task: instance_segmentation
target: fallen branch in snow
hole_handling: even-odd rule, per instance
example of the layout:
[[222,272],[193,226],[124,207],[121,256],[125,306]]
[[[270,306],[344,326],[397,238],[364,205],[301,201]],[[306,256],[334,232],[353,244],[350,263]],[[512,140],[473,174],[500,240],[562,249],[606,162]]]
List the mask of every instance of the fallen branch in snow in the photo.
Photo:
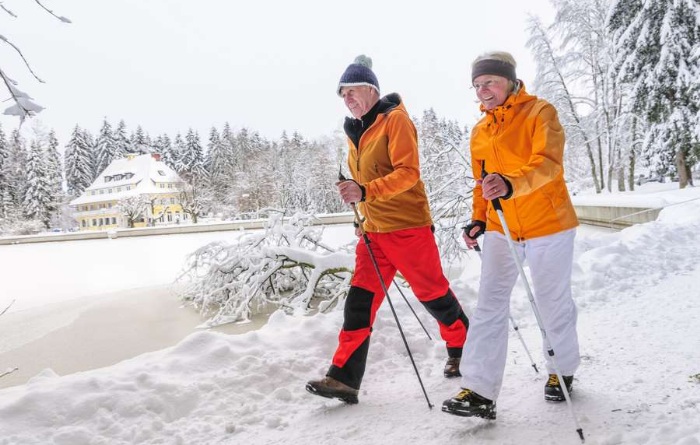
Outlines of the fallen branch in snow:
[[[20,368],[14,367],[16,368],[9,368],[4,371],[5,372],[0,373],[0,378],[1,378],[14,372],[18,370]],[[9,305],[4,308],[0,314],[0,316],[4,315],[14,303],[17,300],[12,300]]]
[[1,373],[0,374],[0,378],[1,378],[13,373],[13,372],[18,371],[19,368],[15,367],[16,368],[9,368],[5,371]]
[[291,313],[304,314],[309,312],[318,300],[317,310],[323,311],[340,306],[348,287],[354,264],[354,255],[349,252],[337,252],[319,242],[323,231],[308,224],[313,217],[309,215],[297,214],[287,220],[280,214],[271,216],[264,231],[257,231],[244,235],[234,244],[215,242],[202,247],[190,255],[181,278],[190,280],[180,296],[186,301],[191,302],[204,316],[211,316],[206,325],[211,326],[249,319],[251,315],[269,305],[280,307]]
[[7,312],[12,305],[13,305],[16,300],[13,300],[7,307],[0,312],[0,316],[1,316]]

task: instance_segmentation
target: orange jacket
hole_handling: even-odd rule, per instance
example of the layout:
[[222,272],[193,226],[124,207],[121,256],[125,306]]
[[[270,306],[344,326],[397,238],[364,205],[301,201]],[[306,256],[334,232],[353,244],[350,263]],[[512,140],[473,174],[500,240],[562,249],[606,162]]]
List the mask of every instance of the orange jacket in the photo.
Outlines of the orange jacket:
[[[563,173],[563,154],[565,139],[564,131],[558,120],[556,109],[547,102],[527,93],[522,82],[520,90],[507,98],[504,104],[492,110],[481,108],[486,114],[474,127],[471,137],[471,148],[472,166],[475,178],[482,178],[482,167],[488,173],[499,173],[512,183],[513,193],[508,199],[501,199],[504,215],[512,236],[515,240],[523,240],[552,234],[576,227],[578,220],[567,190]],[[474,190],[472,219],[487,222],[487,230],[496,230],[503,233],[503,229],[491,203],[483,199],[481,185],[477,184]]]
[[432,224],[426,192],[420,174],[417,132],[398,94],[390,94],[380,100],[379,112],[375,120],[361,136],[358,147],[348,138],[349,151],[348,158],[348,166],[354,180],[365,187],[365,201],[358,204],[359,208],[366,219],[364,227],[367,232],[390,232],[403,229],[427,226]]

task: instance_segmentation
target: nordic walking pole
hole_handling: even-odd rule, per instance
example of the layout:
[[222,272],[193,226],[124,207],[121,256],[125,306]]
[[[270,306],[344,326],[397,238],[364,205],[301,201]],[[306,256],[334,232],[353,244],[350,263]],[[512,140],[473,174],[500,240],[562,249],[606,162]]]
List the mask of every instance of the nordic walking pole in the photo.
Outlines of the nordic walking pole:
[[505,237],[514,261],[516,264],[527,293],[544,342],[549,356],[550,356],[558,378],[577,432],[582,442],[585,442],[583,431],[578,422],[569,393],[558,365],[556,359],[555,353],[548,338],[536,303],[520,259],[515,248],[507,223],[505,219],[499,197],[491,201],[503,228]]
[[[535,362],[532,357],[530,352],[520,332],[519,327],[509,311],[509,318],[512,326],[514,330],[518,336],[521,343],[531,363],[531,365],[536,373],[540,373]],[[478,254],[481,259],[482,257],[482,252],[480,247],[477,243],[474,249]]]
[[[371,260],[378,277],[381,286],[387,300],[388,300],[391,310],[396,322],[403,341],[416,374],[422,390],[429,407],[430,409],[434,408],[429,399],[418,370],[407,342],[397,315],[390,297],[385,283],[382,276],[371,247],[369,238],[364,229],[363,225],[360,223],[360,230]],[[355,203],[350,203],[357,221],[360,221],[359,215]]]
[[432,340],[431,336],[421,321],[417,314],[413,308],[410,304],[405,295],[402,291],[395,279],[394,278],[393,283],[403,298],[409,308],[426,334],[428,338],[428,339]]

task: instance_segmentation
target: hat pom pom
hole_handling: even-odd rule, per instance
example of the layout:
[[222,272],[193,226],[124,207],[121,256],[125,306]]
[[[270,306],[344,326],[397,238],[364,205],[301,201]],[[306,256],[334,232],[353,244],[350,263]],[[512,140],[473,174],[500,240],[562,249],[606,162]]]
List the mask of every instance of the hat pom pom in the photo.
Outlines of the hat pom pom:
[[363,54],[356,57],[353,63],[356,64],[367,67],[369,69],[373,68],[372,67],[372,60],[373,59]]

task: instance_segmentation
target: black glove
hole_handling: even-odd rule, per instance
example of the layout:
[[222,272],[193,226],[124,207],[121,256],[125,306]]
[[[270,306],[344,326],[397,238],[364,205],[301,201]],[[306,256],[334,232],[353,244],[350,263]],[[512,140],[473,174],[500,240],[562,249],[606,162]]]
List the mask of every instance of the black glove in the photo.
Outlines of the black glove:
[[[466,236],[472,239],[476,239],[480,236],[484,234],[486,227],[486,223],[482,221],[478,220],[474,220],[465,226],[467,227],[462,227]],[[470,233],[474,227],[478,227],[479,229],[475,235],[471,237]]]

